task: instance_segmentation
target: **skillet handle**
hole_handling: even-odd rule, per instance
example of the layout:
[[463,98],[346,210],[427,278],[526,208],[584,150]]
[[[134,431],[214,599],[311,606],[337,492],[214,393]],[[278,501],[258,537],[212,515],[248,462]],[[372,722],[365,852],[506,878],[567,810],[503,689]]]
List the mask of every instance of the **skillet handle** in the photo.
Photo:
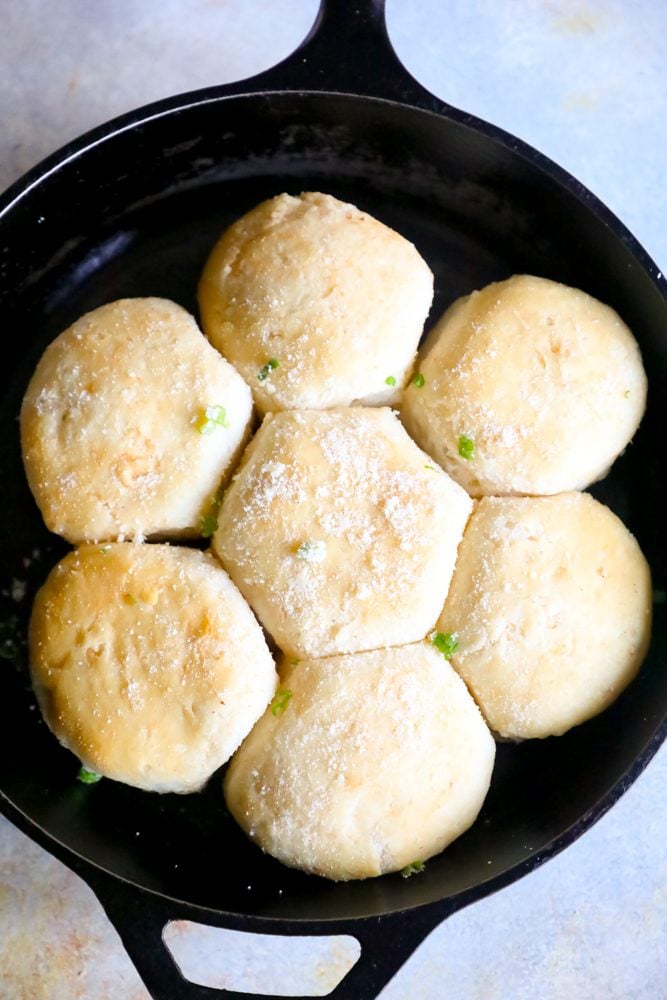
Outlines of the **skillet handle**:
[[260,92],[264,90],[297,90],[348,93],[360,96],[377,97],[439,112],[449,107],[419,84],[404,67],[395,52],[388,35],[385,16],[385,0],[320,0],[320,7],[314,24],[305,40],[297,50],[276,66],[245,81],[221,89],[230,93]]
[[[84,875],[119,935],[128,954],[154,1000],[261,1000],[299,1000],[301,998],[223,990],[195,984],[184,978],[164,942],[163,934],[168,922],[179,918],[178,905],[162,897],[98,873],[92,876],[89,869]],[[269,933],[297,935],[352,934],[361,944],[361,956],[334,990],[326,995],[331,1000],[372,1000],[408,959],[423,940],[457,906],[447,905],[423,906],[414,910],[383,917],[365,918],[347,924],[324,922],[288,922]],[[183,918],[218,924],[218,916],[203,911],[201,915],[183,914]],[[220,925],[247,931],[245,922],[231,918]],[[286,961],[289,961],[289,945],[286,943]]]

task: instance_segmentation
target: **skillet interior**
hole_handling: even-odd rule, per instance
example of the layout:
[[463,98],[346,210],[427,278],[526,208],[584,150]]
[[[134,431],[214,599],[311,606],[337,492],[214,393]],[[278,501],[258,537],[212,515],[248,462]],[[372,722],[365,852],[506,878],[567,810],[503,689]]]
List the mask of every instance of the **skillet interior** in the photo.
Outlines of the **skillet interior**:
[[[22,474],[16,419],[25,385],[46,343],[86,310],[123,295],[164,295],[195,311],[196,280],[212,243],[226,224],[263,198],[279,192],[321,189],[357,203],[414,241],[437,275],[433,318],[455,297],[492,280],[526,270],[582,287],[617,308],[639,337],[651,385],[648,411],[636,440],[593,492],[617,512],[636,535],[653,568],[655,586],[664,590],[667,567],[663,518],[667,490],[660,458],[667,397],[667,306],[656,285],[602,213],[533,160],[463,123],[377,101],[350,97],[294,94],[221,99],[211,99],[131,127],[71,158],[19,199],[0,222],[0,314],[7,358],[2,373],[0,464],[3,488],[0,546],[7,586],[13,578],[28,581],[28,595],[18,606],[5,595],[1,618],[18,613],[25,625],[34,591],[67,547],[45,531]],[[437,900],[480,885],[539,853],[598,808],[601,801],[627,775],[660,726],[667,704],[665,607],[657,606],[652,649],[638,679],[608,712],[560,738],[500,747],[491,791],[477,824],[414,880],[391,877],[338,886],[282,867],[249,843],[225,813],[218,774],[200,796],[149,795],[109,781],[90,788],[73,781],[78,764],[47,731],[34,706],[25,670],[4,662],[0,671],[0,788],[15,807],[55,841],[106,870],[178,900],[240,915],[325,919],[378,914]]]

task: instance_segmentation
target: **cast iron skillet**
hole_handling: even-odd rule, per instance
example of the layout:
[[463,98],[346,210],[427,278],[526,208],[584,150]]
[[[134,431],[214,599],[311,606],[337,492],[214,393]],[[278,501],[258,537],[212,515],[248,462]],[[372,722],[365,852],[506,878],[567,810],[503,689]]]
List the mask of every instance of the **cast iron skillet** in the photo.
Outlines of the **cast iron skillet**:
[[[279,66],[242,84],[204,90],[151,105],[91,132],[47,160],[12,188],[0,203],[0,309],[3,349],[0,463],[3,491],[0,543],[5,578],[28,578],[25,617],[34,591],[66,546],[45,531],[24,481],[15,420],[27,380],[46,343],[86,310],[123,295],[164,295],[195,311],[196,277],[221,228],[259,200],[279,192],[320,189],[355,202],[415,241],[437,275],[433,317],[457,295],[519,271],[540,274],[583,288],[618,309],[640,341],[651,384],[648,411],[635,441],[594,493],[616,510],[637,536],[653,568],[656,588],[664,588],[666,487],[662,461],[667,373],[667,283],[624,227],[586,189],[544,157],[504,132],[446,105],[421,88],[402,68],[386,37],[382,0],[325,0],[305,45]],[[667,686],[665,614],[656,616],[652,647],[639,677],[609,711],[560,738],[500,746],[491,791],[477,824],[415,878],[391,876],[354,884],[335,884],[283,868],[248,842],[225,813],[218,776],[200,796],[149,795],[109,781],[87,788],[73,780],[78,765],[39,722],[24,667],[7,662],[0,672],[0,807],[11,820],[85,879],[98,896],[155,999],[213,998],[220,992],[186,983],[161,945],[162,929],[174,917],[248,931],[287,934],[351,933],[361,941],[363,956],[331,996],[364,999],[377,993],[431,929],[449,914],[518,878],[569,844],[605,812],[644,768],[666,735]],[[4,617],[18,613],[6,598]]]

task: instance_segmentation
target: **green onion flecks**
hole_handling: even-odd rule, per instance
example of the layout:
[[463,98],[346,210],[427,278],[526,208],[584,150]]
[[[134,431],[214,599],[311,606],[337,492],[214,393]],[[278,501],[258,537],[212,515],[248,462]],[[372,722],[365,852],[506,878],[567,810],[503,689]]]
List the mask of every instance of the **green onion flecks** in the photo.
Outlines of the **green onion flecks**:
[[458,443],[458,452],[461,457],[467,460],[471,460],[475,458],[475,444],[473,439],[466,435],[460,435]]
[[84,784],[93,784],[99,782],[103,776],[96,772],[89,770],[84,767],[81,767],[77,775],[77,780]]
[[459,645],[456,633],[450,633],[434,632],[430,637],[431,644],[443,655],[446,660],[449,660],[457,649]]
[[199,411],[198,415],[193,421],[195,427],[198,432],[203,435],[207,435],[213,432],[216,428],[229,426],[225,408],[219,405],[208,406]]
[[272,701],[270,706],[272,714],[275,716],[282,714],[285,710],[292,696],[291,690],[283,689],[277,692]]
[[424,862],[418,860],[406,865],[401,871],[402,878],[408,878],[415,874],[423,872],[425,868]]
[[271,358],[260,368],[257,374],[258,380],[262,382],[266,380],[271,372],[279,367],[279,361],[275,358]]

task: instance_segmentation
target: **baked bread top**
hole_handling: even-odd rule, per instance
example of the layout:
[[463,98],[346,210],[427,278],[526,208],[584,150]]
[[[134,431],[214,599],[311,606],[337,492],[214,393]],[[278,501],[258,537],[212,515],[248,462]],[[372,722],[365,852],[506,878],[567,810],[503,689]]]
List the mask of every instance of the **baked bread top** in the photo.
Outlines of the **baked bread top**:
[[293,408],[322,409],[362,402],[371,405],[394,404],[409,374],[433,295],[433,276],[414,246],[405,238],[356,207],[325,194],[310,192],[296,196],[282,194],[258,205],[225,231],[208,259],[198,287],[202,327],[213,345],[237,367],[252,389],[260,414]]
[[82,317],[47,347],[27,388],[21,411],[22,450],[28,482],[48,528],[73,542],[191,536],[201,534],[203,520],[220,485],[230,473],[247,437],[252,414],[251,393],[241,377],[208,343],[189,314],[173,302],[159,298],[124,299],[104,305]]
[[358,407],[321,411],[292,411],[267,416],[244,455],[240,469],[225,494],[213,540],[213,549],[280,648],[290,656],[324,656],[416,641],[432,629],[443,604],[454,567],[456,552],[472,503],[468,496],[414,444],[390,409]]
[[616,312],[582,291],[542,278],[520,274],[455,301],[431,331],[418,359],[419,377],[408,385],[402,403],[402,419],[413,437],[471,496],[519,494],[542,495],[583,488],[603,476],[632,437],[643,415],[646,398],[646,379],[637,343]]
[[225,779],[226,802],[235,819],[261,848],[288,865],[338,880],[369,877],[396,871],[438,853],[472,824],[488,790],[495,753],[494,741],[464,684],[429,641],[400,647],[302,662],[281,667],[281,682],[274,701],[233,758]]
[[30,659],[33,684],[44,718],[61,743],[77,755],[87,769],[152,792],[188,792],[198,790],[215,770],[228,759],[270,702],[276,683],[274,664],[260,627],[231,580],[211,555],[177,546],[117,543],[82,546],[58,563],[35,598],[30,626]]
[[634,537],[609,509],[585,493],[569,493],[551,497],[531,498],[483,498],[476,506],[461,544],[456,569],[437,629],[456,637],[457,646],[450,660],[467,684],[491,728],[501,736],[516,739],[559,735],[605,709],[634,677],[647,651],[651,624],[652,592],[649,568]]

